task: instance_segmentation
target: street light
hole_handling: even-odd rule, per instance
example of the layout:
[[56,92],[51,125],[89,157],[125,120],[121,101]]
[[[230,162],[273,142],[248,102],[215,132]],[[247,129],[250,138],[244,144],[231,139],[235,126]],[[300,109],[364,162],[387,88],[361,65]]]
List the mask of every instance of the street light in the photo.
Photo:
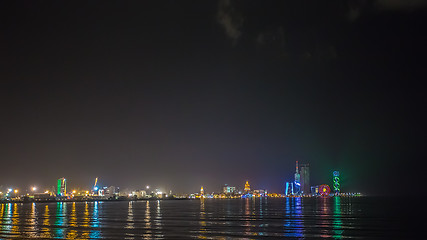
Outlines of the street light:
[[32,190],[33,192],[37,190],[37,187],[32,187]]
[[147,184],[146,188],[149,189],[149,186]]
[[16,189],[13,191],[16,193],[18,193],[18,190]]

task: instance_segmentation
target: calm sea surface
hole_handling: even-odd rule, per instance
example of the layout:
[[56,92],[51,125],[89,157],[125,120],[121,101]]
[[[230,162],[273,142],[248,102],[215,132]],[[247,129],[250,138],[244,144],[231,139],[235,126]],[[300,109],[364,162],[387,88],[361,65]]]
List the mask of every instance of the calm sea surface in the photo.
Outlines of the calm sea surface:
[[[421,233],[426,229],[425,212],[421,211],[414,202],[403,199],[365,197],[354,198],[327,198],[236,199],[222,200],[209,199],[201,200],[185,200],[97,202],[19,203],[0,204],[0,239],[16,238],[23,239],[45,238],[82,239],[155,239],[159,238],[176,239],[198,238],[203,239],[221,239],[240,238],[245,239],[274,238],[319,238],[323,237],[342,238],[368,238],[399,239],[419,238]],[[422,214],[422,220],[415,217]]]

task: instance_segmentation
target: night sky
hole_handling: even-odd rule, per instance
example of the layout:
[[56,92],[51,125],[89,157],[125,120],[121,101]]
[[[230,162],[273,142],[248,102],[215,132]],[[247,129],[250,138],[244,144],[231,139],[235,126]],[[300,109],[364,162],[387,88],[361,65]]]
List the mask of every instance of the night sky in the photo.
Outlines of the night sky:
[[311,185],[331,184],[333,169],[342,173],[342,190],[374,194],[395,194],[404,191],[424,191],[422,184],[426,154],[426,106],[427,6],[425,1],[344,1],[331,1],[122,1],[81,1],[4,1],[0,3],[0,157],[1,161],[0,188],[15,187],[22,189],[35,185],[45,188],[55,185],[57,178],[66,177],[70,187],[90,188],[98,176],[102,185],[126,188],[143,188],[147,185],[177,192],[197,192],[202,184],[206,192],[219,191],[223,183],[242,188],[247,179],[253,188],[284,192],[284,182],[292,180],[296,161],[311,164]]

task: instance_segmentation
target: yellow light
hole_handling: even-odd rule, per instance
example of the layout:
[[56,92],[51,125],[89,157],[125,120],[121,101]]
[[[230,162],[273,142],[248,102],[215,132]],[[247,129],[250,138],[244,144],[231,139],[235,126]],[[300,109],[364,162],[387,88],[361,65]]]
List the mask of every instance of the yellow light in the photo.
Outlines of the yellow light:
[[88,192],[90,191],[86,191],[86,194],[90,193]]
[[76,192],[76,190],[73,190],[72,193],[75,194]]
[[49,193],[48,189],[47,191],[46,189],[45,193]]
[[32,187],[32,191],[36,191],[38,189],[36,187]]
[[13,191],[16,193],[19,191],[17,189]]

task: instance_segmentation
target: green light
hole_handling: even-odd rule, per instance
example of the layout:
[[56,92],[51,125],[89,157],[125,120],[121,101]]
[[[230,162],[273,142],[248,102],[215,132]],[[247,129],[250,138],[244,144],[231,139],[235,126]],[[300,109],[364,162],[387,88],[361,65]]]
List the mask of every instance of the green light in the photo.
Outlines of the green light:
[[61,190],[62,180],[60,179],[58,179],[57,184],[57,195],[60,195],[61,194]]
[[340,191],[340,180],[338,176],[336,176],[333,178],[334,186],[334,191],[335,193],[339,193]]

